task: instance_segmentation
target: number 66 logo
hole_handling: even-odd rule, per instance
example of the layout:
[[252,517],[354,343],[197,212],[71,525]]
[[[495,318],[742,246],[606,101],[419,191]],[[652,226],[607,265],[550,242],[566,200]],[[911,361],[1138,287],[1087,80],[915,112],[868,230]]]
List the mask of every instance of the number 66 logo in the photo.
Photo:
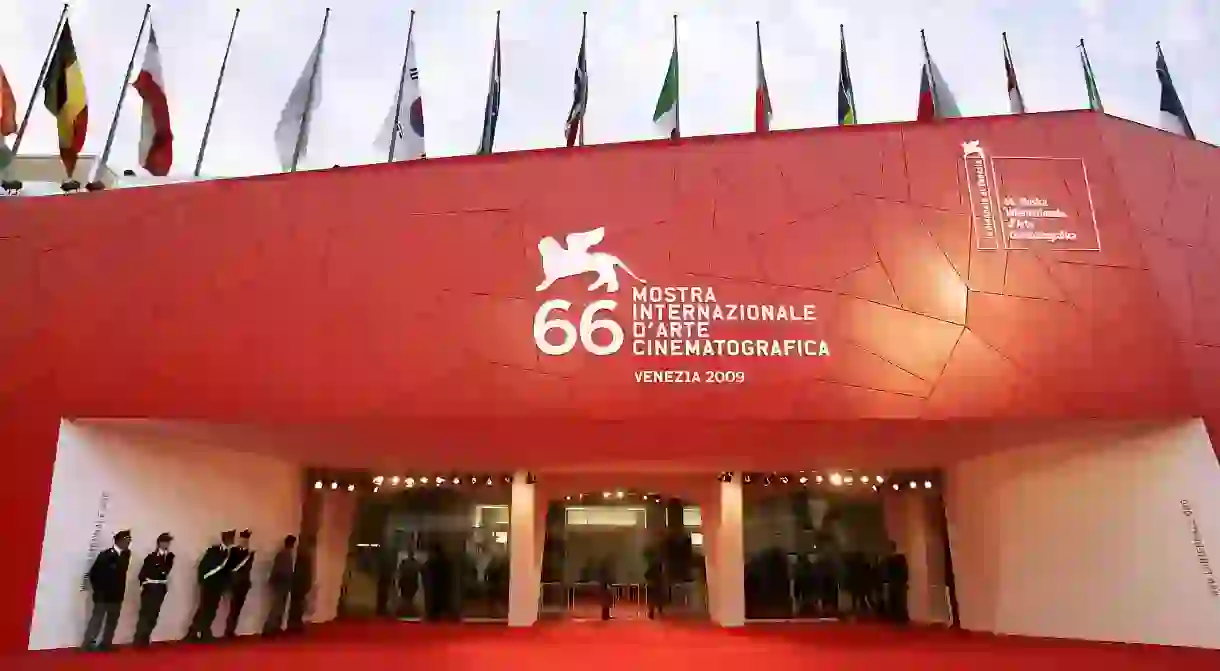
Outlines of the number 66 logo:
[[[569,320],[561,317],[551,318],[554,313],[564,313],[572,308],[572,303],[561,299],[552,299],[542,304],[535,314],[533,324],[533,336],[537,348],[546,355],[558,356],[570,353],[575,347],[578,340],[585,350],[596,356],[610,355],[619,351],[624,341],[624,332],[618,323],[608,318],[598,318],[599,313],[613,311],[617,306],[616,301],[604,299],[589,304],[580,315],[578,328]],[[609,343],[600,346],[594,339],[597,332],[609,333]],[[553,331],[559,331],[563,336],[558,344],[551,343],[547,336]]]

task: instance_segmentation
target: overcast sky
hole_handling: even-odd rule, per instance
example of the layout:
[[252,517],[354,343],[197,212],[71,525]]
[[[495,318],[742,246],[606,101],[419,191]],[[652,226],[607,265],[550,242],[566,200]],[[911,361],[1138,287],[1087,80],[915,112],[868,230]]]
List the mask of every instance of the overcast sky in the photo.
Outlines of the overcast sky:
[[[304,168],[384,160],[371,144],[393,100],[412,5],[417,10],[415,28],[430,156],[470,154],[478,145],[497,8],[502,10],[503,88],[497,152],[562,145],[583,10],[589,11],[590,104],[585,135],[589,144],[654,138],[651,116],[671,46],[671,14],[679,13],[683,131],[686,136],[742,132],[752,129],[754,73],[754,21],[760,20],[776,129],[835,124],[839,23],[845,23],[860,122],[911,120],[915,114],[920,67],[919,28],[927,29],[930,48],[966,116],[1007,112],[999,33],[1007,31],[1028,108],[1032,111],[1081,108],[1087,101],[1075,44],[1085,38],[1108,112],[1155,126],[1158,119],[1159,86],[1154,72],[1155,42],[1160,40],[1199,139],[1220,143],[1220,2],[1211,0],[675,0],[154,0],[152,14],[162,52],[175,136],[175,173],[189,173],[193,168],[234,9],[243,7],[203,173],[228,176],[278,171],[272,133],[287,96],[304,65],[328,4],[333,5],[323,68],[324,93]],[[72,0],[70,17],[87,84],[91,120],[85,153],[101,153],[146,0]],[[0,60],[24,108],[62,6],[54,0],[0,0]],[[110,164],[116,169],[135,168],[140,98],[131,90],[126,99]],[[54,119],[38,104],[21,153],[55,153]]]

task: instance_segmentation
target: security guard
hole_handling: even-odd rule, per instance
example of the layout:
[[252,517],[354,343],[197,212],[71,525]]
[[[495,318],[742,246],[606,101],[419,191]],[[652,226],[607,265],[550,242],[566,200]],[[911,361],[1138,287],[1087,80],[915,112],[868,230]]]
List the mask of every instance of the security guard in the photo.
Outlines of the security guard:
[[168,579],[173,568],[175,555],[169,549],[174,537],[168,533],[162,533],[156,538],[157,548],[146,556],[137,578],[141,584],[140,607],[133,643],[136,647],[147,647],[158,620],[159,614],[168,590]]
[[[106,651],[111,649],[123,602],[131,553],[129,548],[132,538],[130,530],[124,530],[113,535],[114,545],[98,554],[88,573],[88,581],[92,590],[93,606],[86,628],[82,648],[88,650]],[[97,640],[100,632],[102,641]]]
[[236,534],[235,530],[228,530],[221,533],[219,543],[208,548],[201,559],[198,568],[199,602],[186,638],[193,641],[213,641],[212,627],[221,601],[228,585],[229,572],[227,570]]
[[229,591],[229,609],[225,633],[226,637],[235,637],[241,613],[251,586],[251,572],[256,553],[249,548],[251,535],[251,530],[244,530],[238,536],[237,545],[233,548],[229,558],[227,570],[230,574],[228,587]]

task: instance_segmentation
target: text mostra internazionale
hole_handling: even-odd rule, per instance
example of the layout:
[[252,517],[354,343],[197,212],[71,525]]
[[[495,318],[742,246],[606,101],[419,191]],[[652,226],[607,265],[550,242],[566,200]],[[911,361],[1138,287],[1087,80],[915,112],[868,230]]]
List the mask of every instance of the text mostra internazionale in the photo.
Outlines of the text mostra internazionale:
[[813,322],[817,320],[816,306],[809,304],[720,304],[712,287],[649,287],[635,287],[632,292],[632,354],[645,356],[748,357],[826,356],[830,354],[828,344],[819,338],[764,339],[714,338],[709,331],[715,322]]

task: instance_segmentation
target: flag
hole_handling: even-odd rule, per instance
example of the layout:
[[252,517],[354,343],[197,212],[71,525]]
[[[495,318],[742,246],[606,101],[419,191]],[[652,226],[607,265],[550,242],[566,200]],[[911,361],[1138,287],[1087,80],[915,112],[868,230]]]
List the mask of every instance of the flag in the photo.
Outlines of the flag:
[[1006,34],[1003,37],[1003,51],[1004,61],[1007,83],[1007,91],[1010,104],[1010,114],[1023,114],[1026,112],[1022,94],[1020,90],[1014,65],[1008,45]]
[[960,112],[954,98],[938,68],[931,57],[924,40],[924,62],[921,72],[920,92],[918,106],[917,121],[923,121],[947,118],[960,117]]
[[[322,96],[322,83],[320,73],[320,67],[326,30],[325,26],[298,80],[291,91],[276,128],[274,137],[278,156],[282,167],[285,171],[296,170],[295,160],[305,156],[307,149],[312,115],[319,107]],[[298,143],[300,143],[300,156],[295,156]]]
[[1156,72],[1161,85],[1160,108],[1162,129],[1181,135],[1193,140],[1195,136],[1180,98],[1173,83],[1164,55],[1158,41],[1157,46]]
[[769,132],[772,115],[772,110],[767,83],[764,70],[760,30],[756,23],[757,60],[755,106],[755,132]]
[[419,81],[419,71],[416,64],[414,42],[408,45],[406,56],[406,67],[399,85],[399,94],[396,105],[391,106],[381,130],[376,138],[375,145],[388,156],[392,143],[394,151],[393,160],[397,162],[425,158],[425,129],[422,96]]
[[568,147],[575,146],[583,128],[588,99],[588,78],[586,58],[586,34],[582,26],[582,37],[578,55],[578,60],[574,76],[573,102],[568,115],[565,127],[566,142]]
[[679,62],[676,37],[676,33],[674,44],[665,78],[657,102],[653,117],[653,122],[664,135],[673,139],[680,137],[678,110],[679,100]]
[[491,154],[494,149],[495,135],[499,112],[501,85],[501,58],[499,16],[497,20],[492,62],[484,114],[483,129],[477,154]]
[[43,84],[44,94],[44,104],[47,110],[56,117],[61,160],[69,177],[73,174],[87,134],[88,110],[85,85],[81,68],[77,58],[69,24],[66,18]]
[[13,156],[11,149],[7,146],[6,137],[17,132],[16,102],[14,94],[2,67],[0,67],[0,170],[4,169],[12,162]]
[[848,63],[847,49],[842,24],[841,27],[841,46],[840,69],[838,88],[838,122],[839,126],[855,125],[857,121],[857,116],[852,83]]
[[159,50],[154,31],[150,25],[149,38],[144,57],[144,63],[133,85],[143,100],[143,108],[139,151],[140,163],[151,175],[162,176],[168,175],[173,159],[173,136]]
[[1104,112],[1104,107],[1102,103],[1092,67],[1087,54],[1083,39],[1082,39],[1079,45],[1081,60],[1089,103],[1089,109],[1096,112]]

